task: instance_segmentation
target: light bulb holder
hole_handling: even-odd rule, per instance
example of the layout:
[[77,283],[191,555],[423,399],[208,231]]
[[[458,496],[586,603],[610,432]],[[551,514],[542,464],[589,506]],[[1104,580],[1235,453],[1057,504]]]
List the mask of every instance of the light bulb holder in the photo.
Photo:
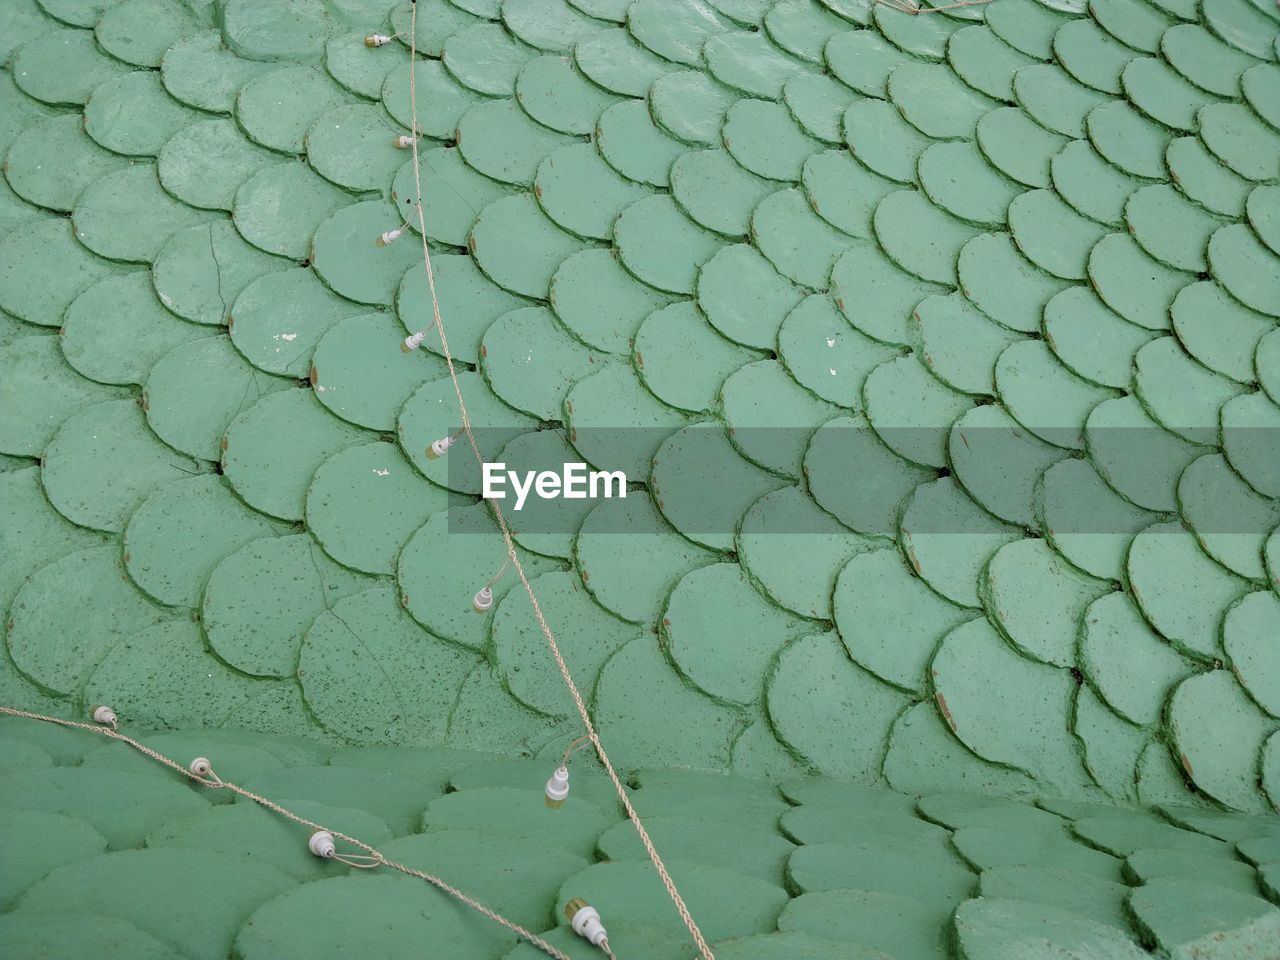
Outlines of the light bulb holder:
[[379,247],[386,247],[398,240],[404,231],[405,227],[400,227],[380,234],[375,240],[375,245]]
[[455,436],[448,436],[435,441],[427,448],[426,453],[427,458],[433,460],[445,456],[449,450],[457,441]]
[[411,149],[416,141],[417,138],[407,135],[400,135],[392,139],[392,145],[397,148],[402,149]]
[[331,832],[324,830],[316,830],[309,836],[308,847],[311,853],[320,859],[333,859],[336,855],[336,842]]
[[404,339],[401,344],[402,351],[406,353],[411,353],[417,350],[421,345],[425,339],[427,332],[421,331],[412,334]]
[[390,36],[378,34],[372,34],[365,37],[364,42],[367,47],[374,48],[380,47],[390,43],[393,38]]
[[561,765],[555,769],[547,782],[544,790],[546,807],[553,809],[559,809],[566,801],[570,792],[569,772],[567,765]]
[[600,919],[599,912],[580,898],[573,898],[566,904],[565,913],[574,932],[598,948],[607,938],[607,932]]
[[493,593],[491,587],[487,586],[478,590],[473,599],[473,609],[475,613],[482,615],[489,611],[493,605]]
[[198,756],[191,761],[188,766],[188,770],[197,777],[206,778],[212,773],[212,767],[209,759],[202,756]]
[[110,706],[100,705],[93,708],[91,715],[94,722],[104,725],[111,726],[115,726],[118,720],[117,716]]

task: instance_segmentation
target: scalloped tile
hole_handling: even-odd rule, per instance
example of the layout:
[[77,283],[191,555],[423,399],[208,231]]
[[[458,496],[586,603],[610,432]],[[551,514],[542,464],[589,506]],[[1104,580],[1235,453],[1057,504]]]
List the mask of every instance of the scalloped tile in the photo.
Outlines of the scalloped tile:
[[852,409],[860,408],[862,385],[870,371],[894,354],[893,349],[870,339],[856,329],[851,329],[838,312],[830,296],[813,294],[803,299],[787,316],[777,334],[780,358],[793,378],[823,400]]
[[71,221],[61,218],[32,220],[0,238],[0,307],[27,323],[58,328],[66,308],[78,295],[95,282],[123,272],[124,268],[95,256],[76,241]]
[[1193,132],[1197,126],[1196,115],[1201,107],[1212,101],[1211,95],[1199,90],[1162,61],[1154,57],[1131,60],[1122,75],[1121,81],[1126,95],[1144,114],[1162,124],[1180,131]]
[[[980,757],[1026,771],[1060,789],[1079,782],[1083,774],[1080,759],[1065,728],[1068,699],[1075,685],[1069,671],[1025,659],[1012,651],[985,620],[973,620],[951,631],[941,641],[930,668],[937,702],[953,732]],[[1034,848],[1043,843],[1060,852],[1056,855],[1044,850],[1055,862],[1067,864],[1063,858],[1071,847],[1064,831],[1019,831],[1011,837],[1001,828],[968,827],[956,834],[956,843],[969,861],[977,861],[984,867],[999,863],[1020,862],[1018,852],[1000,848],[1021,840]],[[1103,855],[1082,846],[1075,848],[1081,861],[1097,862],[1097,869],[1106,877],[1114,869]],[[989,833],[990,848],[975,835],[981,832]],[[994,860],[977,853],[985,847]],[[972,835],[973,845],[963,842],[964,835]]]
[[147,263],[157,259],[171,235],[216,217],[210,211],[194,209],[174,199],[162,187],[156,175],[156,165],[138,163],[103,176],[86,189],[77,200],[72,219],[77,239],[95,254],[114,261]]
[[1099,597],[1087,608],[1081,619],[1077,650],[1080,669],[1109,708],[1131,722],[1150,727],[1161,721],[1167,696],[1178,683],[1192,672],[1193,664],[1174,649],[1145,622],[1139,609],[1126,593],[1117,591]]
[[1169,330],[1169,307],[1179,290],[1192,281],[1192,275],[1163,266],[1151,258],[1126,233],[1115,233],[1101,239],[1091,251],[1087,270],[1090,283],[1104,303],[1124,319],[1152,330]]
[[[397,421],[397,436],[403,452],[425,477],[440,486],[462,493],[477,495],[481,492],[480,470],[469,443],[461,443],[455,452],[459,456],[431,459],[426,455],[430,444],[457,431],[461,426],[457,409],[457,393],[449,377],[426,382],[404,403]],[[489,388],[479,372],[461,371],[458,375],[459,389],[467,406],[480,450],[488,461],[511,439],[535,426],[535,420],[501,402]]]
[[1020,538],[1020,532],[985,512],[964,494],[961,487],[949,476],[918,486],[902,504],[899,522],[899,545],[918,576],[943,597],[960,606],[976,609],[980,607],[977,585],[979,574],[991,556],[1004,544]]
[[230,114],[235,109],[237,93],[255,77],[271,69],[272,65],[268,62],[242,58],[224,44],[222,34],[216,30],[208,30],[185,37],[164,52],[161,75],[166,91],[176,100],[190,107],[207,112]]
[[544,213],[559,226],[580,237],[604,240],[611,239],[614,224],[619,215],[629,204],[651,192],[647,186],[625,179],[608,164],[591,144],[575,144],[556,151],[540,162],[534,184],[534,194]]
[[1014,100],[1014,84],[1020,69],[1033,64],[1033,59],[1004,41],[987,24],[977,24],[957,30],[947,42],[947,61],[955,73],[969,86],[991,97],[1008,102]]
[[1212,671],[1186,679],[1174,691],[1168,702],[1168,724],[1174,747],[1179,753],[1183,768],[1196,786],[1229,809],[1258,813],[1266,811],[1268,804],[1259,791],[1254,767],[1264,739],[1274,729],[1274,722],[1265,717],[1247,697],[1234,677],[1226,671]]
[[863,242],[855,244],[841,256],[832,269],[831,286],[837,306],[853,326],[868,336],[886,343],[905,346],[914,342],[914,335],[910,328],[912,311],[926,297],[944,292],[946,288],[914,278],[897,268],[873,243]]
[[1049,444],[1072,449],[1084,449],[1084,430],[1090,412],[1100,403],[1114,396],[1114,392],[1082,380],[1065,368],[1041,340],[1023,340],[1010,345],[997,360],[995,378],[997,393],[1011,415],[1028,430]]
[[486,330],[480,350],[484,375],[498,397],[512,407],[544,421],[563,419],[564,400],[574,382],[598,369],[599,357],[565,332],[546,307],[530,307],[504,314]]
[[124,565],[132,580],[153,599],[168,606],[198,607],[208,577],[218,562],[254,539],[284,533],[285,527],[245,507],[217,475],[207,474],[173,481],[153,491],[131,516],[123,533]]
[[815,620],[830,621],[832,617],[832,590],[839,571],[850,557],[884,545],[888,539],[881,537],[872,538],[848,530],[816,506],[800,486],[773,491],[764,496],[741,519],[736,541],[741,562],[759,588],[776,603],[795,613]]
[[245,502],[268,515],[287,520],[303,519],[306,491],[316,469],[333,454],[368,437],[368,433],[332,417],[314,398],[309,390],[295,389],[267,395],[236,417],[227,428],[223,442],[222,465],[228,481]]
[[1188,356],[1172,336],[1153,339],[1135,354],[1133,391],[1152,418],[1165,428],[1189,441],[1205,444],[1214,442],[1218,439],[1219,411],[1223,403],[1243,391],[1241,386],[1202,367]]
[[1107,162],[1091,144],[1083,140],[1077,140],[1070,143],[1050,160],[1050,177],[1053,188],[1072,209],[1097,222],[1114,227],[1121,225],[1127,200],[1139,186],[1139,181]]
[[848,654],[859,665],[887,683],[917,695],[925,692],[927,668],[940,638],[972,614],[940,597],[909,571],[900,554],[894,549],[879,549],[855,555],[840,572],[833,595],[834,621]]
[[[75,550],[32,572],[14,596],[7,627],[8,652],[16,666],[47,689],[58,693],[79,695],[81,687],[105,653],[138,630],[170,620],[175,612],[157,606],[130,582],[125,571],[118,543]],[[118,813],[103,824],[113,841],[129,830],[133,816],[122,820]],[[66,812],[66,808],[50,805],[43,808],[51,812]],[[72,608],[71,596],[84,598]]]
[[699,268],[695,293],[696,302],[708,322],[721,334],[733,342],[758,349],[771,349],[777,341],[778,331],[786,317],[802,298],[802,292],[778,272],[756,248],[747,244],[733,244],[722,247]]
[[[689,426],[675,432],[662,443],[652,460],[650,488],[663,517],[678,531],[693,542],[715,550],[730,550],[739,521],[764,494],[785,485],[782,479],[766,472],[748,461],[733,447],[726,434],[726,428],[715,422]],[[714,486],[716,492],[711,495],[708,486]]]
[[1276,269],[1280,264],[1280,258],[1262,245],[1244,224],[1233,224],[1217,230],[1209,240],[1208,253],[1209,270],[1225,289],[1244,305],[1272,316],[1280,317],[1280,273]]
[[1132,395],[1101,402],[1090,414],[1085,428],[1086,442],[1091,461],[1109,486],[1131,503],[1148,510],[1172,512],[1176,509],[1175,491],[1178,479],[1186,466],[1205,451],[1205,447],[1198,445],[1162,428]]
[[384,247],[377,244],[383,234],[401,227],[400,211],[385,200],[369,200],[340,208],[321,223],[312,238],[310,261],[316,275],[337,295],[357,303],[378,306],[390,306],[404,274],[421,262],[423,255],[422,244],[411,235]]
[[[442,318],[454,357],[467,363],[478,364],[485,330],[504,313],[530,305],[531,301],[505,290],[482,272],[473,257],[451,254],[438,254],[432,258],[433,275]],[[395,306],[401,324],[406,332],[427,332],[422,348],[442,357],[443,351],[438,335],[434,330],[434,314],[426,271],[413,269],[404,275],[397,293]]]
[[[1073,565],[1093,575],[1118,581],[1122,578],[1125,560],[1132,535],[1155,520],[1156,515],[1129,502],[1108,486],[1096,464],[1067,457],[1046,471],[1036,492],[1036,509],[1038,521],[1051,545]],[[1172,483],[1168,484],[1171,497]]]
[[824,59],[828,69],[844,85],[864,95],[883,99],[886,95],[886,82],[893,69],[909,59],[875,30],[852,30],[833,36],[824,48]]
[[[781,652],[768,678],[766,708],[777,736],[827,777],[868,781],[876,780],[892,720],[910,703],[903,693],[885,685],[852,663],[836,633],[815,634],[790,642]],[[849,867],[837,867],[825,849],[842,845],[818,844],[801,847],[788,863],[791,882],[805,892],[855,885],[819,878],[845,875]],[[824,693],[818,697],[801,693],[815,690],[815,683]],[[887,886],[884,879],[877,886]]]
[[978,229],[956,219],[933,205],[920,191],[897,191],[885,197],[877,204],[872,221],[876,238],[882,248],[899,267],[923,279],[945,285],[954,286],[957,282],[956,265],[961,247],[978,233]]
[[757,206],[751,217],[751,235],[757,247],[781,274],[803,287],[813,290],[826,289],[829,285],[831,270],[836,261],[853,243],[852,239],[832,228],[828,222],[818,216],[800,190],[788,189],[779,191],[762,200]]
[[1209,454],[1194,461],[1184,470],[1178,484],[1177,496],[1184,524],[1194,533],[1204,551],[1226,568],[1246,578],[1261,580],[1265,577],[1262,558],[1262,546],[1267,534],[1280,522],[1280,504],[1259,495],[1238,476],[1226,458],[1218,454]]
[[729,237],[745,237],[748,233],[750,216],[758,202],[776,189],[776,183],[761,178],[741,168],[728,152],[722,149],[685,152],[675,160],[670,169],[670,184],[672,196],[683,211],[700,226]]
[[1226,403],[1221,410],[1223,451],[1235,472],[1255,491],[1272,498],[1280,494],[1280,475],[1277,471],[1277,463],[1267,440],[1269,433],[1280,421],[1280,408],[1259,391],[1234,398]]
[[627,97],[643,97],[653,82],[664,73],[678,68],[634,41],[626,30],[619,29],[603,31],[578,43],[574,51],[574,60],[579,70],[591,81],[607,91]]
[[127,161],[102,147],[86,133],[81,115],[68,113],[42,120],[27,127],[15,137],[5,157],[4,174],[9,186],[15,194],[28,202],[62,212],[74,210],[77,200],[91,185],[112,172],[127,169]]
[[270,273],[249,284],[235,301],[228,315],[231,342],[254,367],[264,372],[301,378],[309,375],[311,354],[325,332],[342,320],[366,312],[358,306],[333,295],[310,269],[294,269]]
[[1202,660],[1219,658],[1221,646],[1219,630],[1223,611],[1250,588],[1248,582],[1220,567],[1201,550],[1194,537],[1179,524],[1159,523],[1148,528],[1134,537],[1126,565],[1131,591],[1146,619],[1182,654]]
[[753,703],[763,695],[761,680],[780,647],[809,629],[809,625],[787,611],[781,609],[757,591],[745,570],[736,563],[715,563],[689,571],[676,583],[664,606],[660,631],[673,662],[682,674],[710,697],[744,705]]
[[758,353],[723,339],[690,301],[681,301],[656,310],[643,320],[634,338],[634,358],[638,373],[647,388],[665,404],[694,413],[709,413],[718,405],[721,386],[727,376],[744,364],[759,357]]
[[855,93],[826,74],[804,73],[790,78],[783,86],[783,99],[793,118],[808,135],[831,145],[839,144],[842,140],[841,124],[843,115],[855,98]]
[[[598,602],[619,617],[634,623],[646,623],[655,621],[671,588],[687,571],[715,561],[717,554],[685,538],[669,527],[647,496],[633,496],[624,500],[602,501],[583,524],[575,549],[575,563],[584,584]],[[619,552],[624,546],[632,550],[641,549],[646,562],[637,568],[620,562]],[[644,540],[633,539],[637,533],[646,535]]]
[[[457,145],[467,163],[480,173],[502,182],[520,186],[532,185],[540,161],[559,147],[568,143],[569,138],[540,125],[528,117],[513,100],[485,100],[467,108],[457,120]],[[424,124],[424,132],[431,132]]]
[[[252,368],[227,337],[207,336],[176,346],[152,365],[145,378],[143,398],[148,425],[157,436],[174,449],[203,460],[216,461],[219,457],[221,440],[229,423],[243,410],[265,395],[296,386],[294,381],[264,374]],[[203,401],[198,406],[183,402],[187,390],[198,390]]]
[[24,336],[0,347],[0,362],[7,372],[0,390],[0,449],[12,456],[39,457],[61,426],[69,417],[94,404],[107,400],[122,399],[130,395],[125,389],[86,380],[64,360],[58,337]]
[[1161,52],[1166,60],[1173,68],[1198,87],[1220,96],[1235,97],[1240,89],[1240,73],[1256,62],[1244,54],[1224,44],[1198,23],[1174,25],[1161,38]]
[[193,206],[216,210],[232,211],[237,189],[266,166],[279,161],[280,157],[247,140],[233,121],[228,119],[209,119],[185,127],[166,142],[157,157],[159,179],[164,188],[180,200]]
[[[417,113],[417,128],[427,136],[445,140],[461,140],[457,136],[460,121],[470,108],[479,103],[498,104],[491,108],[497,112],[507,101],[486,101],[457,82],[438,61],[424,61],[414,69],[414,85],[419,106]],[[403,67],[393,67],[384,80],[381,98],[388,114],[405,129],[412,129],[413,118],[409,86],[410,74],[407,64]],[[485,130],[477,128],[477,135],[485,135]]]
[[[494,575],[500,550],[500,532],[486,507],[479,503],[464,507],[455,506],[434,515],[410,537],[399,554],[396,573],[401,602],[410,615],[433,635],[478,653],[488,645],[491,627],[497,606],[511,589],[520,589],[518,579],[506,576],[494,584],[495,609],[484,616],[477,616],[469,598]],[[550,570],[562,569],[562,563],[530,553],[517,545],[517,552],[531,580]],[[480,698],[491,710],[496,699],[490,694]],[[439,557],[448,552],[450,563],[439,564]],[[456,598],[456,602],[442,603],[441,597]],[[498,701],[508,703],[505,693]]]
[[560,228],[545,214],[532,193],[519,193],[492,202],[481,211],[470,234],[469,247],[477,266],[494,282],[511,293],[538,300],[547,299],[552,277],[565,258],[585,248],[583,242]]
[[1153,332],[1124,321],[1105,306],[1087,285],[1068,287],[1045,304],[1043,327],[1044,339],[1057,358],[1078,376],[1103,386],[1124,389],[1130,384],[1134,356],[1140,348],[1154,336]]
[[1073,138],[1083,138],[1085,134],[1085,118],[1091,109],[1107,99],[1104,95],[1083,85],[1056,64],[1033,64],[1020,69],[1013,75],[1012,92],[1018,105],[1038,124],[1048,130]]
[[1023,432],[1016,421],[998,403],[971,408],[952,425],[948,443],[948,455],[953,475],[977,503],[1000,519],[1034,531],[1039,525],[1034,509],[1035,487],[1043,472],[1065,456],[1061,450]]
[[1066,21],[1054,34],[1052,46],[1055,59],[1078,81],[1103,93],[1115,95],[1121,93],[1120,76],[1126,64],[1137,55],[1133,50],[1112,37],[1092,19],[1083,18]]
[[580,40],[599,30],[606,29],[604,25],[577,10],[565,0],[553,0],[549,3],[542,0],[505,0],[501,9],[502,22],[521,41],[539,49],[555,52],[568,52]]
[[538,122],[554,130],[567,134],[588,135],[594,132],[597,121],[604,110],[618,101],[617,97],[601,89],[586,79],[569,58],[547,55],[527,61],[516,80],[515,91],[516,100],[525,111]]
[[97,86],[84,106],[84,131],[103,147],[120,154],[155,157],[169,138],[197,118],[198,114],[172,97],[165,89],[157,72],[143,70],[126,74]]
[[805,159],[822,148],[820,143],[807,135],[781,104],[755,99],[742,99],[733,104],[727,112],[721,135],[725,148],[745,170],[767,179],[793,183],[799,180]]
[[311,358],[311,384],[320,403],[344,420],[375,430],[393,430],[396,426],[396,415],[404,402],[422,381],[435,379],[448,373],[443,362],[423,351],[404,356],[396,320],[386,314],[368,314],[340,320],[321,337]]
[[917,164],[921,155],[930,146],[930,141],[907,123],[891,104],[880,100],[862,99],[854,102],[843,115],[842,125],[845,141],[855,158],[876,174],[905,185],[915,184],[917,178]]
[[25,94],[50,105],[82,106],[98,85],[129,72],[131,66],[101,51],[90,31],[54,28],[21,46],[12,60],[13,80]]
[[[703,769],[724,766],[728,758],[730,743],[744,722],[738,710],[717,704],[685,684],[661,652],[657,639],[646,633],[627,643],[605,662],[595,688],[595,715],[602,736],[639,763],[653,764],[674,762]],[[615,915],[626,910],[622,903],[632,904],[628,916],[637,916],[632,884],[636,878],[634,873],[625,881],[627,893],[617,892]],[[597,886],[590,887],[603,908],[606,894]],[[648,873],[649,864],[626,864]],[[668,906],[664,896],[661,905],[661,916],[665,917]],[[598,869],[625,865],[597,864]],[[637,689],[644,689],[644,696],[637,696]],[[720,916],[734,917],[734,910]]]
[[609,352],[623,352],[647,315],[667,302],[668,297],[634,279],[618,262],[612,251],[591,248],[567,257],[552,278],[549,301],[558,318],[575,337],[596,348]]
[[[554,661],[548,654],[546,641],[532,616],[526,594],[518,587],[498,604],[493,617],[492,638],[494,663],[515,699],[546,715],[563,715],[573,712],[573,703]],[[619,620],[597,605],[572,572],[555,571],[543,574],[533,581],[540,605],[559,626],[556,632],[557,644],[572,664],[576,681],[592,688],[602,667],[611,655],[636,635],[636,627]]]
[[[783,86],[787,79],[805,70],[805,66],[773,41],[770,35],[763,32],[730,32],[708,37],[702,51],[707,71],[719,82],[743,95],[774,100],[781,98]],[[776,7],[769,12],[772,16],[776,11]]]
[[[869,535],[893,535],[896,531],[899,506],[917,485],[935,476],[934,471],[912,464],[893,453],[878,437],[863,416],[834,418],[814,432],[805,455],[804,474],[809,491],[816,503],[850,529]],[[876,478],[877,483],[861,485],[849,484],[847,478],[853,471],[863,471]]]
[[403,742],[408,734],[429,742],[439,738],[458,689],[475,661],[471,656],[461,655],[456,648],[426,634],[403,610],[394,589],[380,585],[340,600],[316,618],[306,633],[297,662],[306,704],[322,725],[358,743]]
[[677,294],[691,294],[695,292],[699,268],[714,256],[721,247],[719,239],[686,217],[669,196],[655,195],[632,202],[620,215],[614,225],[614,240],[620,262],[638,279],[662,291]]
[[994,167],[1009,178],[1028,187],[1047,187],[1050,182],[1050,160],[1068,143],[1067,139],[1034,123],[1019,108],[1003,107],[987,112],[979,122],[976,129],[976,141],[983,154]]

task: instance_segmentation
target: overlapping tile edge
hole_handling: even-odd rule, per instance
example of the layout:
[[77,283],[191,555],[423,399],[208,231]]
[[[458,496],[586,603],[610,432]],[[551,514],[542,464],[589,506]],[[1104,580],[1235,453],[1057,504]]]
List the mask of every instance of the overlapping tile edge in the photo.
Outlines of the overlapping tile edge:
[[[682,537],[679,504],[658,502],[662,534],[617,545],[601,534],[520,539],[564,610],[558,629],[571,636],[604,734],[630,765],[686,765],[777,777],[801,770],[919,790],[953,788],[1095,801],[1197,804],[1261,814],[1280,800],[1276,632],[1280,537],[1196,533],[1198,476],[1264,518],[1276,509],[1276,475],[1226,443],[1220,422],[1272,430],[1280,397],[1280,266],[1267,202],[1280,169],[1280,137],[1265,92],[1275,87],[1275,10],[1265,4],[997,3],[913,18],[858,3],[453,4],[424,2],[420,100],[427,143],[427,205],[452,344],[478,371],[464,378],[486,422],[530,443],[573,442],[577,425],[755,428],[775,405],[813,417],[804,470],[729,444],[770,471],[759,493],[790,486],[832,517],[820,546]],[[101,9],[53,1],[10,6],[0,276],[4,541],[0,593],[6,616],[5,702],[68,714],[103,697],[144,727],[229,726],[372,743],[441,743],[500,752],[557,752],[572,724],[515,593],[479,619],[466,606],[499,558],[490,538],[446,538],[446,472],[423,459],[424,444],[456,426],[438,356],[403,357],[393,340],[423,325],[425,292],[408,243],[378,251],[371,238],[397,224],[410,180],[390,140],[407,129],[406,48],[365,48],[365,32],[404,28],[407,5],[118,3]],[[893,550],[828,455],[852,417],[876,433],[904,479]],[[1037,449],[1032,474],[995,477],[965,451],[969,419],[1008,425]],[[1114,427],[1149,430],[1183,447],[1172,476],[1139,476],[1097,440]],[[1054,532],[1053,511],[1087,490],[1133,532],[1094,540]],[[770,628],[749,636],[705,615],[743,600],[776,608]],[[917,533],[939,517],[982,524],[983,535],[947,538]],[[949,443],[906,446],[895,429],[952,425]],[[699,349],[660,352],[670,322]],[[974,190],[946,182],[962,149]],[[348,460],[386,485],[337,473]],[[555,358],[531,375],[524,356]],[[702,569],[732,566],[708,586]]]

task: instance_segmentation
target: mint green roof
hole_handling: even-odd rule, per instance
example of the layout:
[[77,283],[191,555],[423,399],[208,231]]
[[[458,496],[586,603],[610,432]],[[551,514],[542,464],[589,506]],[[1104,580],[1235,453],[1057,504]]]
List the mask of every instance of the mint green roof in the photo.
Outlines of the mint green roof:
[[[881,797],[959,793],[1017,798],[1024,835],[1002,822],[966,825],[944,843],[917,818],[804,826],[813,845],[883,839],[885,878],[919,841],[991,899],[933,909],[957,957],[1000,957],[1029,915],[1005,901],[1022,868],[1103,869],[1109,884],[1066,898],[1070,878],[1036,875],[1056,913],[1035,916],[1064,949],[1126,952],[1076,914],[1172,953],[1202,933],[1184,877],[1215,885],[1233,930],[1255,923],[1245,860],[1203,870],[1159,841],[1122,849],[1034,812],[1080,820],[1123,809],[1122,839],[1162,817],[1231,843],[1271,834],[1280,794],[1280,128],[1280,14],[1268,0],[1002,0],[914,16],[864,0],[421,0],[415,66],[428,242],[459,382],[486,458],[626,470],[628,499],[533,505],[512,519],[522,560],[613,758],[624,770],[689,768],[777,782],[801,775],[877,786]],[[437,335],[406,355],[398,341],[432,322],[415,216],[399,243],[374,245],[413,210],[413,164],[392,142],[410,129],[408,3],[385,0],[8,0],[0,12],[0,559],[0,704],[81,718],[92,703],[110,702],[130,730],[226,736],[266,753],[283,736],[320,771],[333,749],[476,751],[488,760],[556,756],[581,727],[514,575],[498,581],[488,614],[469,606],[502,557],[467,443],[436,460],[426,450],[460,423]],[[901,889],[846,876],[826,885],[867,891],[724,955],[823,954],[841,917],[892,917]],[[760,840],[726,835],[704,862],[754,881],[778,853],[780,800],[761,786]],[[203,951],[107,909],[121,952]],[[557,837],[561,857],[621,859],[635,849],[601,823],[595,836]],[[290,870],[267,866],[243,883],[240,919],[280,892]],[[444,780],[381,820],[406,843]],[[347,795],[317,774],[288,799],[350,807]],[[695,850],[698,830],[672,799],[670,844]],[[45,811],[56,782],[36,778],[17,806]],[[1274,858],[1245,856],[1260,865],[1254,892],[1276,899]],[[282,930],[329,905],[277,902]],[[137,822],[108,857],[132,851],[161,823]],[[267,932],[236,947],[244,957],[279,955]],[[723,937],[775,932],[768,910]],[[661,956],[661,938],[637,918],[637,949]],[[467,788],[538,787],[537,771]],[[36,771],[42,755],[15,746],[15,765]],[[67,954],[92,925],[42,949]],[[808,893],[789,854],[787,893]],[[45,936],[17,917],[15,943]],[[372,31],[401,36],[375,49],[362,41]],[[914,947],[865,944],[902,960]]]

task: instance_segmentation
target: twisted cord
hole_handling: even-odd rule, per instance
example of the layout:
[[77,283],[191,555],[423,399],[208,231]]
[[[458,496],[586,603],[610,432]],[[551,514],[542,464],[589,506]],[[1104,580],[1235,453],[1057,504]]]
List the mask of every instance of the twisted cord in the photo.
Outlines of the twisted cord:
[[913,6],[910,0],[874,0],[874,2],[913,16],[922,13],[934,13],[959,8],[989,4],[990,0],[963,0],[933,7],[919,7]]
[[[544,615],[516,549],[515,543],[500,505],[489,499],[488,503],[499,526],[509,559],[517,573],[533,609],[541,631],[551,650],[563,679],[570,692],[587,735],[613,784],[622,804],[681,919],[688,930],[703,960],[715,960],[713,954],[649,836],[600,740],[583,699]],[[411,146],[419,228],[432,307],[434,325],[440,336],[442,351],[457,399],[464,432],[479,464],[486,462],[476,440],[441,316],[426,231],[419,154],[416,88],[416,37],[417,3],[411,3],[410,43],[410,110],[414,139]]]
[[457,900],[511,931],[557,960],[572,960],[567,955],[525,928],[509,920],[439,877],[389,859],[375,848],[351,836],[301,816],[268,799],[220,777],[210,769],[208,775],[203,777],[168,757],[111,727],[73,721],[38,714],[0,705],[0,714],[52,723],[65,727],[89,731],[124,743],[146,756],[172,769],[188,779],[211,789],[227,789],[287,819],[315,830],[323,830],[365,852],[366,856],[357,858],[368,862],[352,862],[356,858],[334,857],[350,866],[366,869],[382,865],[427,882]]

